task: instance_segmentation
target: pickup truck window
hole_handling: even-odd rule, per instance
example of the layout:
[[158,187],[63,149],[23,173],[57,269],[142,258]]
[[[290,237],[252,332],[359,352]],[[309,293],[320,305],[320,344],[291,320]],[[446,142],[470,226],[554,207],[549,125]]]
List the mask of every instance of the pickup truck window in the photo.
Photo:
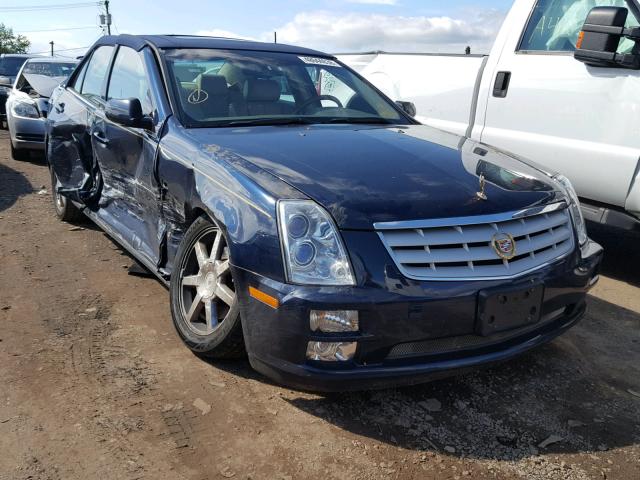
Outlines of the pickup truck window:
[[[606,6],[629,7],[627,0],[538,0],[533,10],[521,41],[519,51],[574,52],[578,35],[590,10],[598,6]],[[624,39],[620,45],[619,51],[625,52],[630,50],[633,46],[633,42]],[[638,21],[630,10],[626,26],[638,26]]]

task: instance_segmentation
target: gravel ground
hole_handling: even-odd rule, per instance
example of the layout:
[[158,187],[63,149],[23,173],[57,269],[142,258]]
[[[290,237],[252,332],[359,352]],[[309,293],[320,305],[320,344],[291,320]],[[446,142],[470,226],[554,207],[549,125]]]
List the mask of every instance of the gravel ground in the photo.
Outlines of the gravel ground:
[[39,159],[21,163],[11,159],[6,132],[0,131],[0,453],[0,480],[151,479],[289,479],[321,477],[325,479],[476,479],[640,479],[640,235],[591,226],[591,235],[607,248],[602,280],[590,296],[588,313],[579,325],[551,344],[515,360],[493,368],[417,387],[325,396],[297,392],[276,386],[252,371],[247,362],[207,363],[193,356],[181,344],[171,325],[167,292],[156,280],[127,275],[133,260],[90,223],[77,227],[58,222],[53,213],[47,169]]

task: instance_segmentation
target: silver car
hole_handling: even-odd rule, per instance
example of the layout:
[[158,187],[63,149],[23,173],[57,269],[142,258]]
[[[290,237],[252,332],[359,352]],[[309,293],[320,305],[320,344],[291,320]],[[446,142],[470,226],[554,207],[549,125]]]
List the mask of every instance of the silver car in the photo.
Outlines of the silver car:
[[49,108],[48,100],[54,89],[70,75],[77,63],[73,60],[65,60],[53,58],[31,58],[25,62],[16,78],[6,104],[7,123],[10,135],[12,155],[14,159],[24,159],[29,157],[31,151],[44,151],[45,123]]

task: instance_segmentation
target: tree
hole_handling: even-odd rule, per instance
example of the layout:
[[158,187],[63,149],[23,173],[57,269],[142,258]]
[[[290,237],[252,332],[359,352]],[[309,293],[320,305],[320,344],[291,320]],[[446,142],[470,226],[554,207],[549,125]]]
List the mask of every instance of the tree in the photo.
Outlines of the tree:
[[13,30],[2,23],[0,23],[0,54],[9,53],[15,54],[16,53],[27,53],[30,46],[30,42],[24,35],[14,35]]

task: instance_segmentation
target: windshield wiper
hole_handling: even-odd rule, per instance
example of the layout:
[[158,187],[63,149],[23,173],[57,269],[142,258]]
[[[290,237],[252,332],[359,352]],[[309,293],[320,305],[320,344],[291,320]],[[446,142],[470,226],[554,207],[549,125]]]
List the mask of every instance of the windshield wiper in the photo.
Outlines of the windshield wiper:
[[333,117],[335,118],[323,119],[319,119],[318,123],[339,124],[392,124],[396,123],[390,120],[379,117]]
[[279,118],[256,118],[236,120],[221,122],[215,125],[224,127],[231,126],[253,126],[286,125],[307,125],[317,123],[313,119],[302,117],[286,117],[282,118],[278,117]]

